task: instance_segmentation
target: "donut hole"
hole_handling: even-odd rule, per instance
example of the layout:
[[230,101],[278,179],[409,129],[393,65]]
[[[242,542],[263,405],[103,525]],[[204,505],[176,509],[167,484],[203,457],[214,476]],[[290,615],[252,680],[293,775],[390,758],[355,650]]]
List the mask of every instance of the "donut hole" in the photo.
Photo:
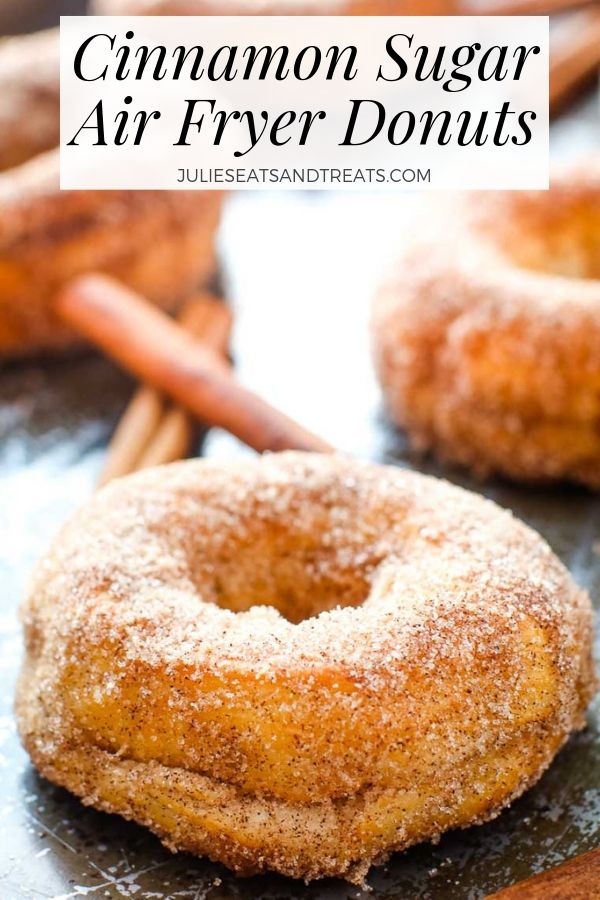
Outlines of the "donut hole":
[[340,607],[358,607],[366,600],[370,591],[370,584],[364,573],[357,572],[353,569],[334,569],[320,554],[296,553],[287,555],[256,558],[255,553],[257,548],[247,548],[246,552],[240,552],[235,559],[219,565],[219,572],[213,579],[209,596],[202,596],[220,607],[235,612],[244,612],[255,606],[269,606],[274,608],[291,623],[296,624],[328,610]]
[[266,532],[256,534],[249,540],[233,539],[224,543],[219,552],[213,553],[209,567],[200,560],[192,562],[196,589],[202,599],[234,612],[244,612],[255,606],[271,606],[293,624],[339,607],[359,607],[368,598],[371,587],[370,574],[378,561],[374,555],[350,544],[331,546],[326,536],[290,532],[283,527],[275,531],[272,522]]
[[490,224],[491,229],[500,230],[499,241],[501,250],[518,266],[550,275],[586,279],[600,279],[600,197],[556,197],[554,203],[550,205],[547,194],[541,199],[529,195],[511,200],[513,208],[504,225]]

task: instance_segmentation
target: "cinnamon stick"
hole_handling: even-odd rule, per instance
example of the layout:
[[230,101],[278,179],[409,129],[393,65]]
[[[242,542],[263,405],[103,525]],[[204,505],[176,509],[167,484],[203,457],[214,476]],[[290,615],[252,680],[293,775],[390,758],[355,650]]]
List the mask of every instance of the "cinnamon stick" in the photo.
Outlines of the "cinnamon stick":
[[[186,413],[173,409],[167,410],[163,395],[152,387],[144,386],[137,390],[125,412],[111,440],[105,465],[98,483],[99,487],[113,479],[150,465],[156,465],[182,458],[188,451],[193,434],[193,425]],[[205,293],[189,300],[180,311],[179,320],[184,327],[218,352],[226,356],[232,317],[230,309],[209,294]]]
[[144,447],[149,443],[158,428],[164,409],[163,400],[159,392],[149,387],[141,387],[136,392],[121,419],[111,441],[107,458],[98,482],[98,486],[104,485],[114,478],[127,474],[135,470],[136,464]]
[[332,449],[327,443],[298,424],[237,382],[228,364],[215,353],[204,346],[165,314],[113,280],[101,275],[87,275],[73,281],[59,293],[56,299],[56,311],[65,321],[140,379],[159,389],[206,422],[223,428],[260,452],[268,450],[300,449],[326,452]]
[[600,68],[600,11],[595,10],[581,13],[573,17],[560,44],[552,49],[550,67],[550,94],[549,99],[550,115],[554,116],[562,110],[568,101],[594,79]]
[[538,900],[588,900],[598,900],[600,896],[600,848],[576,857],[556,867],[489,896],[487,900]]
[[195,426],[193,417],[185,410],[179,407],[173,407],[167,411],[161,420],[159,427],[136,463],[135,471],[164,464],[185,458],[188,454],[194,436]]
[[[195,428],[193,419],[187,411],[178,407],[173,407],[164,414],[155,433],[140,456],[135,467],[136,470],[168,463],[186,457],[191,444]],[[204,345],[214,350],[226,359],[228,353],[232,319],[232,312],[224,303],[213,298],[206,297],[202,301],[193,303],[183,315],[182,324],[190,333],[201,339]]]

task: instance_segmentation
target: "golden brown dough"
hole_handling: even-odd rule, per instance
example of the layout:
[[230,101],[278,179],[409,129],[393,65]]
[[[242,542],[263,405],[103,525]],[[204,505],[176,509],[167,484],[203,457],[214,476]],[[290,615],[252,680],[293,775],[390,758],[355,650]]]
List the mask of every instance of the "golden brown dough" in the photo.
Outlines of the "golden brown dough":
[[52,300],[57,288],[74,276],[89,271],[101,271],[112,275],[163,307],[171,307],[212,273],[215,265],[214,239],[220,213],[221,197],[220,192],[116,191],[58,191],[58,151],[52,151],[0,175],[0,356],[15,356],[42,350],[58,350],[73,343],[74,335],[52,314]]
[[162,306],[171,307],[212,273],[215,265],[214,241],[222,198],[220,192],[161,192],[93,191],[60,192],[58,185],[58,151],[47,152],[59,142],[59,50],[57,30],[0,41],[0,170],[0,246],[0,357],[7,357],[67,347],[76,337],[56,320],[50,308],[54,293],[69,277],[94,269],[112,274]]
[[541,538],[493,503],[437,480],[398,469],[364,464],[339,456],[287,453],[223,465],[199,460],[159,468],[117,480],[97,494],[63,530],[37,569],[23,612],[27,652],[19,682],[16,706],[21,737],[39,771],[92,805],[147,825],[170,847],[205,855],[245,874],[269,869],[308,879],[337,874],[359,881],[372,862],[446,830],[488,820],[538,779],[571,732],[583,726],[585,708],[593,692],[590,602]]
[[373,316],[373,340],[375,361],[390,414],[408,433],[417,447],[434,449],[444,458],[469,466],[480,474],[494,472],[525,481],[567,479],[600,489],[600,163],[596,158],[580,169],[555,178],[551,191],[491,193],[432,204],[417,230],[416,238],[376,297]]
[[4,170],[20,164],[37,154],[56,146],[59,141],[59,42],[57,29],[20,37],[0,39],[0,169]]

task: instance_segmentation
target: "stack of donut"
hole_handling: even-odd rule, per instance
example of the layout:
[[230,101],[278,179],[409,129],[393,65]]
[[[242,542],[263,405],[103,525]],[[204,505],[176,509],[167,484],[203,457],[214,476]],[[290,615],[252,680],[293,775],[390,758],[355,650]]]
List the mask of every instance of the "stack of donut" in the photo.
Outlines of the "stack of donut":
[[0,282],[0,355],[5,357],[60,349],[72,344],[76,338],[52,313],[52,300],[58,288],[75,275],[91,270],[109,273],[163,307],[173,307],[212,273],[215,266],[214,239],[219,219],[221,200],[220,192],[98,191],[59,191],[59,151],[52,149],[58,141],[58,34],[54,31],[7,40],[0,44]]

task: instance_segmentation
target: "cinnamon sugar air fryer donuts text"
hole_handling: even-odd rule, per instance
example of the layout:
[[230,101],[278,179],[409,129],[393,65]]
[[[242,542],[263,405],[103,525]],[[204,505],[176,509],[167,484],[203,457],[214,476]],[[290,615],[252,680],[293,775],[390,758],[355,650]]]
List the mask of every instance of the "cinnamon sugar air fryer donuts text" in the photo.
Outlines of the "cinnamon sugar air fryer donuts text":
[[[134,32],[128,29],[123,38],[116,34],[99,33],[92,35],[82,42],[74,61],[75,74],[83,81],[103,81],[110,75],[120,81],[138,81],[144,78],[160,81],[164,79],[199,81],[259,80],[271,77],[281,81],[294,78],[301,81],[312,79],[330,81],[337,77],[351,82],[356,77],[359,53],[356,45],[322,47],[309,45],[296,52],[285,46],[223,46],[208,51],[201,45],[179,46],[171,50],[163,45],[133,47]],[[398,33],[389,35],[382,52],[382,58],[376,68],[376,80],[401,81],[410,71],[417,81],[433,80],[440,82],[444,91],[459,92],[468,88],[474,80],[519,81],[530,56],[540,54],[540,46],[491,46],[485,49],[479,42],[453,47],[443,46],[431,47],[416,43],[414,34]],[[102,69],[87,68],[86,55],[91,44],[100,41],[107,62]]]
[[[422,44],[413,33],[390,33],[376,53],[361,53],[355,44],[309,44],[299,47],[226,43],[219,46],[152,44],[140,43],[132,29],[122,33],[92,33],[81,42],[72,61],[75,77],[85,83],[122,82],[126,92],[116,113],[100,97],[68,142],[68,146],[140,145],[164,111],[137,106],[133,93],[136,82],[166,81],[206,85],[246,82],[275,84],[316,82],[324,86],[335,81],[353,82],[362,66],[368,70],[371,83],[402,83],[410,90],[425,82],[435,83],[445,95],[466,93],[471,88],[489,83],[520,82],[531,59],[542,52],[538,44],[484,44],[480,42],[438,46]],[[400,94],[396,109],[376,98],[355,97],[344,100],[337,146],[362,146],[380,138],[395,147],[410,143],[467,146],[515,144],[521,146],[531,142],[535,110],[515,108],[510,99],[489,110],[404,108],[407,99]],[[235,134],[238,143],[233,156],[244,156],[260,144],[306,146],[329,113],[324,109],[301,109],[291,102],[287,109],[236,108],[211,96],[181,98],[181,114],[172,135],[173,147],[189,147],[199,138],[219,147]]]

